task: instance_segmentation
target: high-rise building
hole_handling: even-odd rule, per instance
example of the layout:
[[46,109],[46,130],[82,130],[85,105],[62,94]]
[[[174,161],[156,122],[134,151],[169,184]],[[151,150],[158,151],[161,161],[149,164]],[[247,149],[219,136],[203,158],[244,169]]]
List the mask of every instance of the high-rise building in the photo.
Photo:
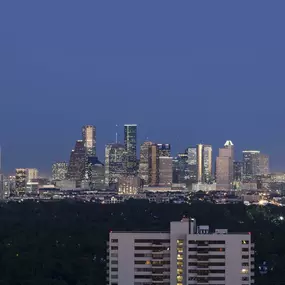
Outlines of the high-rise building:
[[260,153],[258,156],[257,169],[257,175],[266,175],[270,173],[269,168],[269,156],[265,154]]
[[243,173],[243,162],[241,161],[234,161],[233,166],[233,180],[236,181],[242,181]]
[[243,179],[246,183],[250,181],[255,180],[256,176],[259,175],[265,175],[269,174],[269,159],[268,155],[263,154],[259,151],[253,150],[247,150],[243,151],[243,170],[244,168],[243,175]]
[[212,146],[210,145],[199,144],[195,147],[189,147],[186,151],[188,155],[189,173],[189,178],[190,182],[194,183],[199,182],[209,183],[212,179]]
[[112,231],[109,233],[108,250],[108,284],[126,285],[143,284],[173,284],[177,285],[200,284],[216,284],[249,285],[254,283],[254,274],[252,270],[254,263],[254,245],[252,242],[250,233],[229,233],[227,229],[220,229],[210,232],[209,226],[196,226],[196,220],[183,218],[180,222],[170,222],[170,231],[166,232],[120,232]]
[[173,160],[173,183],[187,183],[189,180],[189,171],[188,158],[188,154],[186,153],[179,153]]
[[164,156],[159,156],[159,186],[162,186],[171,187],[173,178],[172,165],[172,157]]
[[159,155],[159,157],[171,157],[171,145],[169,144],[157,144]]
[[144,185],[148,185],[150,180],[151,166],[151,147],[153,143],[148,141],[147,141],[143,143],[140,148],[140,152],[139,171],[139,176],[142,180]]
[[15,186],[16,193],[17,195],[21,195],[25,194],[26,190],[27,176],[26,169],[22,168],[18,168],[19,169],[16,169]]
[[257,157],[260,153],[260,151],[252,150],[246,150],[244,151],[243,152],[243,180],[248,182],[252,180],[256,174],[257,172],[257,161],[258,161]]
[[202,182],[203,180],[203,144],[198,144],[197,147],[197,180],[198,182]]
[[57,162],[52,165],[52,180],[55,181],[65,180],[66,179],[67,169],[68,171],[68,166],[67,162]]
[[26,171],[27,177],[27,181],[30,182],[30,181],[38,179],[38,170],[34,168],[27,168]]
[[212,180],[212,146],[210,145],[203,145],[203,162],[202,173],[203,171],[202,180],[203,182],[208,183]]
[[226,141],[224,148],[220,148],[219,151],[219,155],[216,160],[216,176],[217,190],[230,190],[232,189],[233,177],[233,168],[234,150],[234,146],[232,142],[230,141]]
[[105,148],[105,181],[106,185],[112,185],[118,183],[118,179],[122,176],[125,175],[125,157],[126,153],[124,145],[115,143],[111,144],[107,144]]
[[159,152],[157,144],[152,144],[151,148],[150,161],[150,168],[149,185],[152,186],[158,186],[159,182]]
[[96,156],[96,130],[95,126],[89,125],[87,125],[82,128],[82,138],[86,152],[87,157],[92,156]]
[[189,182],[192,183],[196,183],[198,178],[198,174],[197,161],[197,147],[188,147],[186,151],[188,156],[188,160],[189,174]]
[[105,189],[105,171],[104,164],[98,160],[98,158],[93,156],[89,156],[87,160],[87,176],[83,183],[84,187],[82,188],[88,188],[91,190],[101,190]]
[[85,150],[84,143],[82,140],[77,140],[75,146],[74,150],[72,150],[69,163],[66,177],[68,180],[72,180],[76,181],[76,187],[80,187],[80,186],[85,174],[86,156],[86,154]]
[[125,158],[125,162],[126,166],[125,165],[127,175],[135,175],[137,171],[137,158],[136,154],[137,150],[137,125],[133,124],[125,124],[124,127],[124,139],[126,154]]

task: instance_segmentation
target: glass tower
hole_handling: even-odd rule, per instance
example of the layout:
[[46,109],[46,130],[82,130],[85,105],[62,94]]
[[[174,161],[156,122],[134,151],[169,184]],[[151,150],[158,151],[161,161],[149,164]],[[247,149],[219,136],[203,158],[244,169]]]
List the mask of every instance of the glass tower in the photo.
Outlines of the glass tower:
[[133,124],[127,124],[125,125],[124,126],[124,140],[125,148],[126,152],[125,163],[126,174],[131,175],[135,175],[137,170],[137,159],[136,155],[137,147],[137,125]]

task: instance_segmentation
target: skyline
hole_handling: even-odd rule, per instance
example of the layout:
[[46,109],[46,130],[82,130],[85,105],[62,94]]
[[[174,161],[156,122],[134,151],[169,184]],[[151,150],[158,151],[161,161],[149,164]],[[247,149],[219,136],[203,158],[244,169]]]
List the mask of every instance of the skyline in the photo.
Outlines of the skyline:
[[[140,157],[140,149],[141,145],[145,142],[151,142],[157,144],[157,145],[162,144],[167,144],[171,145],[171,157],[175,157],[179,154],[187,152],[187,147],[195,147],[198,145],[210,146],[212,154],[212,167],[216,168],[215,167],[215,158],[219,156],[219,150],[223,147],[230,143],[232,145],[235,147],[234,152],[235,157],[234,161],[241,161],[242,159],[243,152],[252,151],[263,152],[259,149],[253,148],[248,148],[238,151],[234,143],[230,140],[226,140],[225,143],[220,145],[217,149],[210,143],[205,143],[202,141],[196,143],[192,143],[187,145],[182,149],[175,151],[171,142],[165,142],[153,141],[148,138],[141,141],[136,140],[136,146],[137,150],[136,155],[138,160]],[[116,125],[115,140],[108,142],[104,144],[104,149],[102,155],[96,155],[98,159],[104,162],[105,156],[106,146],[112,144],[119,144],[123,146],[125,145],[124,136],[124,132],[126,131],[126,127],[135,127],[139,134],[139,126],[136,124],[123,124],[121,132],[117,130],[121,127],[117,124]],[[15,167],[10,171],[14,172],[16,168],[36,168],[40,170],[41,174],[45,174],[43,176],[51,176],[51,167],[53,163],[60,162],[64,162],[68,163],[70,159],[70,153],[74,151],[74,144],[70,150],[68,156],[67,154],[67,159],[59,159],[52,161],[50,167],[47,166],[47,172],[43,172],[40,168],[36,166],[30,167]],[[94,148],[96,149],[98,148],[97,131],[98,131],[97,127],[89,124],[90,125],[85,125],[81,127],[82,136],[75,139],[74,143],[84,142],[83,140],[84,134],[83,129],[87,127],[92,128],[96,134]],[[270,166],[271,172],[275,172],[273,168],[273,171]],[[271,157],[269,161],[271,167]],[[119,139],[122,135],[122,140]],[[267,152],[266,154],[270,157],[270,156]],[[4,171],[5,173],[5,166]]]
[[[285,74],[284,68],[285,56],[285,40],[282,36],[285,20],[282,13],[285,7],[284,1],[277,1],[273,4],[265,1],[241,2],[232,3],[225,1],[204,3],[200,2],[189,2],[173,3],[173,1],[137,2],[123,0],[118,3],[86,0],[83,4],[73,0],[39,2],[35,0],[23,1],[2,1],[0,5],[0,34],[2,41],[0,48],[0,91],[1,97],[0,128],[0,144],[3,149],[3,170],[11,173],[15,167],[37,167],[43,172],[50,172],[50,165],[56,160],[67,160],[75,140],[80,138],[80,128],[88,123],[97,127],[98,148],[99,158],[103,159],[104,145],[115,140],[115,126],[130,122],[138,123],[138,144],[147,138],[155,142],[170,143],[174,153],[183,151],[187,146],[202,142],[213,145],[214,152],[228,139],[234,141],[237,156],[245,149],[257,149],[270,155],[272,170],[285,170],[284,134]],[[120,139],[122,143],[122,129]]]

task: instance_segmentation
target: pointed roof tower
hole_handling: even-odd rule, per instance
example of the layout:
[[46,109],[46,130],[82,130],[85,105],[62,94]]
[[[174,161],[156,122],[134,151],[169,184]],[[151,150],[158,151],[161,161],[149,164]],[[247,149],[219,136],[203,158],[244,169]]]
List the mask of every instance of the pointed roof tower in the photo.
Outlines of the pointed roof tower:
[[224,145],[225,147],[234,146],[234,145],[231,140],[227,140]]

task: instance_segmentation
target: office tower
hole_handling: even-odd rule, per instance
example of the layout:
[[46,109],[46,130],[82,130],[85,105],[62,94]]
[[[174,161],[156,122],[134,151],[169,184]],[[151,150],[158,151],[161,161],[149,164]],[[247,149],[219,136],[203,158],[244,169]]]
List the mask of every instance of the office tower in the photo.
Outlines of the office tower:
[[34,168],[27,168],[26,171],[27,177],[27,181],[29,182],[33,180],[38,179],[38,170]]
[[233,180],[236,181],[242,181],[243,173],[243,162],[241,161],[234,161],[233,166]]
[[158,186],[159,182],[159,152],[157,144],[152,144],[151,148],[150,161],[150,170],[149,185],[152,186]]
[[159,155],[161,157],[171,157],[171,145],[169,144],[157,144]]
[[200,284],[216,284],[249,285],[254,283],[254,274],[252,271],[254,264],[254,245],[251,240],[251,235],[249,232],[245,233],[229,233],[227,229],[217,229],[210,233],[209,226],[196,226],[196,220],[183,218],[180,222],[170,222],[170,231],[166,232],[122,232],[110,231],[108,245],[108,284],[126,285],[141,284],[173,284],[177,285]]
[[252,150],[247,150],[243,151],[243,181],[245,182],[249,182],[253,180],[257,174],[258,170],[258,156],[260,155],[260,151]]
[[16,169],[15,186],[16,193],[17,195],[21,195],[25,194],[26,190],[27,176],[26,169],[22,168],[18,168],[20,169]]
[[55,181],[65,180],[66,178],[68,168],[68,164],[65,162],[57,162],[52,165],[52,180]]
[[173,183],[184,183],[188,182],[189,178],[189,173],[188,158],[188,154],[186,153],[180,153],[173,159],[172,163],[173,167]]
[[136,154],[137,148],[137,125],[133,124],[125,124],[124,127],[124,141],[125,145],[126,155],[125,160],[126,158],[125,164],[126,174],[131,175],[135,175],[137,171],[137,158]]
[[203,178],[203,146],[202,144],[198,144],[197,147],[197,180],[198,182],[202,182]]
[[110,185],[115,184],[117,183],[119,178],[125,174],[125,157],[126,153],[124,145],[115,143],[111,144],[107,144],[105,148],[105,181],[106,185]]
[[89,156],[96,156],[96,130],[95,126],[89,125],[87,125],[82,128],[82,138],[86,152],[86,155]]
[[217,190],[230,190],[232,189],[233,177],[233,168],[234,150],[234,146],[232,142],[231,141],[227,141],[224,146],[224,148],[220,148],[219,151],[219,155],[216,160],[216,176]]
[[247,151],[243,151],[243,169],[244,167],[243,179],[246,183],[247,182],[255,180],[256,176],[259,175],[265,175],[269,174],[269,156],[264,154],[260,153],[260,151],[252,150],[245,150]]
[[197,147],[188,147],[186,150],[188,157],[189,176],[189,182],[192,183],[196,183],[198,178],[198,176],[197,169],[198,171],[197,164]]
[[203,145],[203,157],[202,164],[203,162],[202,173],[202,180],[203,182],[207,183],[211,182],[212,178],[212,146],[210,145]]
[[140,152],[139,171],[139,177],[143,180],[143,184],[146,185],[148,185],[149,184],[151,168],[151,147],[153,143],[148,141],[147,141],[143,143],[140,148]]
[[269,168],[269,156],[265,154],[260,153],[258,156],[257,167],[257,175],[266,175],[270,173]]
[[79,188],[84,177],[85,171],[85,151],[84,142],[81,140],[77,140],[75,146],[74,150],[72,150],[70,157],[66,178],[70,180],[76,181],[76,187],[78,187]]
[[85,182],[85,186],[86,186],[91,190],[103,190],[105,187],[105,168],[103,163],[99,161],[97,157],[91,156],[89,156],[87,162],[87,176],[84,182]]
[[172,165],[172,157],[163,156],[159,156],[159,186],[162,186],[171,187],[173,178]]

